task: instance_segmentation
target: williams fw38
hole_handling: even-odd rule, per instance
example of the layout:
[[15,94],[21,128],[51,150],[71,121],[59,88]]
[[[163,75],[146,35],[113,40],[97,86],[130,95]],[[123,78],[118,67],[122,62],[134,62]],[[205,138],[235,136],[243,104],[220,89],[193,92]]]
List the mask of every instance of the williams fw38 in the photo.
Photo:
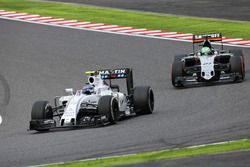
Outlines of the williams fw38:
[[[132,69],[124,68],[125,69],[102,70],[85,72],[89,75],[88,82],[84,85],[82,89],[75,91],[71,88],[64,90],[69,95],[63,96],[55,97],[54,102],[54,106],[51,106],[48,101],[38,101],[33,104],[31,113],[30,130],[45,131],[55,128],[76,127],[96,126],[99,125],[114,124],[119,120],[124,117],[132,115],[152,114],[154,107],[154,97],[153,90],[148,86],[138,86],[134,87]],[[120,88],[119,85],[112,84],[113,79],[122,79],[126,80],[127,92],[125,93],[120,92]]]
[[[183,87],[189,84],[222,82],[223,81],[239,82],[243,81],[245,77],[245,65],[244,58],[242,50],[236,49],[227,51],[223,49],[222,36],[221,34],[209,34],[205,35],[193,35],[193,53],[180,55],[175,56],[174,61],[172,65],[172,85],[175,87]],[[221,41],[221,49],[216,49],[211,46],[211,42],[215,41]],[[195,43],[203,43],[200,50],[195,51]]]

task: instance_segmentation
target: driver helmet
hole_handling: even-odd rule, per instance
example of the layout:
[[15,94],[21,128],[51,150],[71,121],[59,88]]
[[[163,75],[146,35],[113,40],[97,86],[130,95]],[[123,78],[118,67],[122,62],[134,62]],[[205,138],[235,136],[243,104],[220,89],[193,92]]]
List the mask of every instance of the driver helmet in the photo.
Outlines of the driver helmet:
[[212,52],[210,48],[208,47],[203,47],[201,50],[201,55],[211,55]]
[[92,94],[93,92],[94,94],[94,85],[90,85],[88,82],[84,87],[83,85],[82,93],[88,95]]

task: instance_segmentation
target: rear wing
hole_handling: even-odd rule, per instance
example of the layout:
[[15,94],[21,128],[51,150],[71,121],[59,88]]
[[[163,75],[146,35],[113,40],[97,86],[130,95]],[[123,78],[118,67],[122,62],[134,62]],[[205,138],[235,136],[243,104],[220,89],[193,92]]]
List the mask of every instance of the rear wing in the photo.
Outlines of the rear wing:
[[197,35],[193,35],[193,43],[200,43],[206,41],[204,40],[208,40],[212,42],[218,41],[222,41],[222,34],[220,33],[216,33],[214,34]]
[[193,52],[195,52],[195,48],[194,44],[197,43],[205,42],[204,43],[203,45],[207,44],[210,45],[211,48],[210,42],[222,41],[221,42],[221,48],[223,51],[223,47],[222,34],[220,33],[215,33],[213,34],[193,35]]
[[101,77],[101,78],[105,80],[110,79],[120,79],[127,78],[127,76],[129,72],[132,69],[126,68],[122,69],[112,69],[102,70],[98,70],[99,74]]
[[126,79],[127,89],[128,94],[132,94],[132,90],[134,86],[133,83],[133,76],[132,69],[130,68],[121,68],[119,69],[106,69],[102,70],[90,71],[85,72],[85,74],[92,75],[100,75],[103,80],[109,80],[111,86],[111,80],[116,79]]

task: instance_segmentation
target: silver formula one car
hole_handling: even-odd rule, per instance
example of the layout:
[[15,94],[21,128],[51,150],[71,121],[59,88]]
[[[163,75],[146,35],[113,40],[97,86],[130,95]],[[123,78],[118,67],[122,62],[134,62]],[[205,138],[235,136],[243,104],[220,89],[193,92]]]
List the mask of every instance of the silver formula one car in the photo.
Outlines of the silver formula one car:
[[[222,36],[221,34],[209,34],[205,35],[193,35],[193,53],[185,55],[179,55],[175,56],[174,61],[172,65],[172,85],[175,87],[183,87],[189,84],[200,83],[211,83],[225,81],[225,80],[234,82],[243,81],[245,77],[245,65],[244,58],[243,54],[241,50],[237,49],[226,51],[223,49]],[[221,50],[217,50],[212,47],[210,43],[214,41],[221,41]],[[194,43],[200,43],[203,42],[202,48],[196,52]]]
[[[33,104],[31,113],[30,130],[45,131],[53,128],[76,127],[82,127],[94,125],[94,126],[99,125],[113,124],[123,117],[133,115],[152,114],[154,107],[154,95],[150,86],[142,86],[134,87],[132,69],[124,68],[125,69],[103,70],[85,72],[88,76],[88,82],[83,88],[74,92],[72,88],[65,90],[69,95],[56,97],[53,108],[48,101],[38,101]],[[127,93],[121,93],[118,85],[111,84],[113,79],[126,79]]]

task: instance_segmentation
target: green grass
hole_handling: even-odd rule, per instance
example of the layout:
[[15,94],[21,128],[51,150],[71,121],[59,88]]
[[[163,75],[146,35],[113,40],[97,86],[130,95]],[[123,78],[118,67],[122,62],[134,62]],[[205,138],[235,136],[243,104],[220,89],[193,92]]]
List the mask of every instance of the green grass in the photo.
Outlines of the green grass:
[[238,37],[248,39],[250,39],[250,22],[228,21],[222,20],[185,17],[173,16],[139,12],[135,12],[123,10],[118,10],[105,8],[85,6],[72,5],[52,2],[45,2],[22,0],[0,0],[0,9],[37,14],[62,18],[81,20],[102,23],[119,25],[124,26],[129,26],[139,28],[143,28],[159,30],[179,32],[199,34],[208,33],[221,32],[224,36],[229,37]]
[[130,155],[118,157],[109,158],[92,160],[80,161],[72,162],[61,164],[47,165],[50,167],[66,167],[64,166],[71,167],[98,167],[111,166],[115,165],[140,163],[150,161],[160,160],[165,159],[169,159],[185,157],[197,156],[204,155],[209,155],[218,153],[222,153],[231,151],[248,150],[250,149],[250,139],[246,139],[248,140],[241,140],[219,144],[213,144],[205,146],[201,146],[193,148],[186,148],[171,150],[166,150],[162,151],[154,152],[139,153],[134,155]]

